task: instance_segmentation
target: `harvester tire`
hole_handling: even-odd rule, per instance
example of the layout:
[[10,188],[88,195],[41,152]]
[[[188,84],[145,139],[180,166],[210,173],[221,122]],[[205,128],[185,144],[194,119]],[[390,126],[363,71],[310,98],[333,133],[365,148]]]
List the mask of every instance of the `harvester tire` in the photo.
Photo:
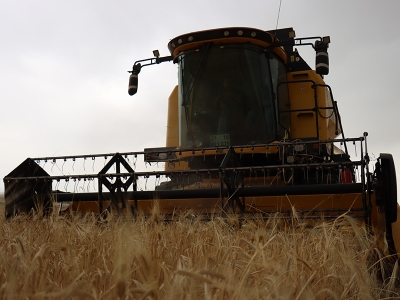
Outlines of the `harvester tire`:
[[388,246],[390,255],[394,255],[397,253],[395,245],[393,238],[392,229],[392,223],[397,222],[397,185],[395,167],[392,155],[385,153],[380,153],[380,159],[382,174],[382,187],[381,191],[382,193],[381,197],[384,201],[384,208],[386,224],[386,239]]

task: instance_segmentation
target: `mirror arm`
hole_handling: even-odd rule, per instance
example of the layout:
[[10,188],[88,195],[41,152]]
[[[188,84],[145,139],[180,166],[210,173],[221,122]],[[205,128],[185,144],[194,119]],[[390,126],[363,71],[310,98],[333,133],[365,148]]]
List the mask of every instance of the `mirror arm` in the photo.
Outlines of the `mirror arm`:
[[136,94],[138,87],[138,75],[140,72],[142,67],[161,63],[173,60],[173,57],[171,56],[160,57],[156,56],[157,57],[146,59],[140,60],[135,62],[132,68],[132,71],[128,71],[128,73],[132,73],[131,74],[129,79],[128,94],[132,96],[132,95]]
[[138,73],[136,73],[137,75],[140,71],[140,70],[142,67],[156,64],[160,64],[160,63],[169,61],[173,60],[173,57],[171,56],[167,56],[163,57],[155,57],[147,59],[139,60],[135,62],[132,68],[132,71],[128,71],[130,74],[138,69],[139,69]]

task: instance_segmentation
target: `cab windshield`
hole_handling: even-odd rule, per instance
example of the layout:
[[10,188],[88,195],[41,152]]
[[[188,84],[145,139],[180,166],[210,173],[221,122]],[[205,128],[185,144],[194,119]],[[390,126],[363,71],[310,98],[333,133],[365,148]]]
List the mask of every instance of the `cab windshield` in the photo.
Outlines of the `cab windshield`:
[[264,143],[274,140],[277,134],[276,107],[276,87],[278,75],[278,60],[263,48],[250,44],[228,45],[217,45],[209,43],[196,50],[189,51],[180,55],[179,62],[179,109],[180,147],[210,147],[244,145]]

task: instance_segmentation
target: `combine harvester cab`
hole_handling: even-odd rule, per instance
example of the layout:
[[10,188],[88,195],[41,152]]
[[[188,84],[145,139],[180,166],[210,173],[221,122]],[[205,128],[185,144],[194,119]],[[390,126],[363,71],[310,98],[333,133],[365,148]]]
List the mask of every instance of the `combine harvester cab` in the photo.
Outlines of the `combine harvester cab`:
[[[171,61],[178,65],[178,84],[169,96],[166,147],[144,149],[139,152],[34,158],[26,160],[5,178],[6,218],[37,209],[49,214],[54,202],[60,203],[62,213],[127,214],[150,213],[155,202],[166,219],[172,219],[177,212],[191,211],[194,215],[207,219],[219,214],[234,213],[240,218],[254,217],[269,218],[278,215],[282,218],[292,218],[294,213],[299,217],[312,220],[333,219],[345,214],[364,223],[368,232],[377,236],[379,248],[387,254],[396,255],[400,244],[395,168],[391,154],[381,154],[374,167],[374,172],[370,172],[366,133],[356,138],[345,138],[337,105],[330,88],[324,81],[323,76],[329,73],[328,49],[330,37],[296,38],[292,28],[267,31],[249,28],[223,28],[185,34],[172,39],[168,45],[171,56],[161,57],[156,49],[153,58],[136,61],[133,66],[129,81],[129,94],[134,95],[138,88],[138,76],[143,67]],[[313,71],[293,46],[312,46],[316,52],[316,67]],[[142,162],[159,168],[138,170],[136,162]],[[77,165],[83,166],[84,171],[74,172]],[[147,181],[153,179],[153,188],[147,188]],[[354,149],[355,157],[350,157],[349,149]],[[69,164],[72,169],[67,173],[64,168]],[[101,168],[95,164],[102,159]],[[50,175],[55,169],[60,174]]]

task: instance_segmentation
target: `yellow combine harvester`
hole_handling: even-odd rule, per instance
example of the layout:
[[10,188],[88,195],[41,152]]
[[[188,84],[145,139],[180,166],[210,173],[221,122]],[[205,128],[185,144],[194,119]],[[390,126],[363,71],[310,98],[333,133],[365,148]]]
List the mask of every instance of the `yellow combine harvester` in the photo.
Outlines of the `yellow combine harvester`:
[[[64,212],[105,214],[112,211],[118,214],[143,212],[149,213],[156,200],[165,218],[172,218],[175,213],[188,210],[206,219],[222,213],[237,213],[241,219],[253,216],[268,218],[279,212],[282,218],[291,218],[294,211],[301,217],[307,219],[333,219],[345,213],[363,222],[378,239],[379,247],[387,253],[395,255],[400,247],[400,239],[395,168],[391,154],[381,154],[370,173],[366,133],[357,138],[345,138],[337,105],[330,88],[322,78],[329,73],[328,49],[330,37],[296,38],[292,28],[269,31],[239,27],[208,30],[185,34],[172,39],[168,45],[171,56],[162,57],[154,50],[154,57],[135,62],[130,75],[129,94],[134,96],[138,87],[138,75],[143,67],[171,61],[178,65],[178,83],[169,97],[166,147],[145,149],[140,152],[35,158],[26,160],[5,178],[6,217],[40,208],[47,212],[53,200],[68,205]],[[94,162],[101,158],[105,160],[99,172],[77,174],[64,172],[64,163],[73,161],[72,170],[77,160]],[[312,46],[316,52],[316,69],[311,69],[294,47]],[[135,167],[139,156],[148,165],[164,165],[163,169],[138,171]],[[155,178],[154,189],[142,189],[138,181]],[[52,169],[61,170],[60,175],[51,175],[44,169],[47,161]],[[348,148],[355,149],[355,158],[351,160]],[[67,191],[70,181],[74,187],[73,191]],[[83,187],[77,188],[80,182],[84,182]]]

